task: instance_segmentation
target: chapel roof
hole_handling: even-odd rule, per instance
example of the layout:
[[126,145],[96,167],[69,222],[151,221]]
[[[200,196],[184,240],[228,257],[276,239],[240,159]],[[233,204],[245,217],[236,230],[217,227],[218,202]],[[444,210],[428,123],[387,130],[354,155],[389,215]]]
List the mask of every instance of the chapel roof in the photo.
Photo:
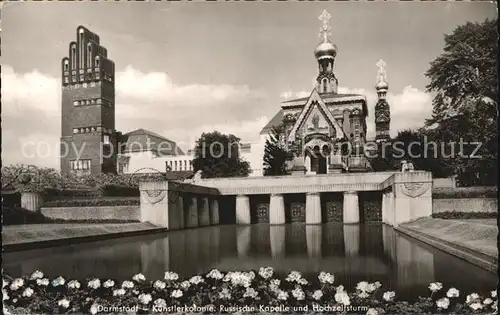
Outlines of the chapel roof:
[[[320,97],[324,100],[334,99],[338,99],[356,97],[364,98],[366,96],[359,94],[341,94],[330,92],[328,93],[319,93]],[[309,98],[311,96],[306,96],[308,97],[305,97],[289,100],[282,102],[282,104],[286,105],[286,104],[304,101],[305,103]]]
[[261,131],[260,134],[265,134],[269,132],[273,127],[278,125],[282,122],[283,118],[283,109],[280,109],[276,114],[264,127]]

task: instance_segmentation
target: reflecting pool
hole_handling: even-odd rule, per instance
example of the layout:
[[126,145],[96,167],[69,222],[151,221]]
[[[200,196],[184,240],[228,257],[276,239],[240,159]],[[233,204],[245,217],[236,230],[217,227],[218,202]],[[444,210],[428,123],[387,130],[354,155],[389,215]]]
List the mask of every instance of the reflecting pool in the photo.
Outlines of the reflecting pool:
[[287,273],[291,270],[300,271],[307,276],[313,276],[321,270],[335,274],[336,282],[351,291],[359,281],[381,281],[384,290],[395,290],[400,298],[412,299],[416,296],[429,294],[428,286],[431,281],[443,282],[445,288],[454,287],[463,292],[483,292],[495,289],[496,275],[413,239],[394,231],[391,227],[379,224],[344,225],[340,224],[306,225],[297,223],[280,226],[270,226],[266,224],[257,224],[249,226],[226,225],[171,232],[165,234],[126,238],[67,246],[3,254],[3,269],[12,276],[30,275],[33,270],[41,270],[49,277],[60,276],[79,279],[88,277],[111,278],[119,280],[130,279],[135,273],[143,273],[148,279],[161,279],[166,270],[174,271],[184,276],[207,272],[213,268],[224,270],[255,270],[262,266],[270,266],[280,273]]

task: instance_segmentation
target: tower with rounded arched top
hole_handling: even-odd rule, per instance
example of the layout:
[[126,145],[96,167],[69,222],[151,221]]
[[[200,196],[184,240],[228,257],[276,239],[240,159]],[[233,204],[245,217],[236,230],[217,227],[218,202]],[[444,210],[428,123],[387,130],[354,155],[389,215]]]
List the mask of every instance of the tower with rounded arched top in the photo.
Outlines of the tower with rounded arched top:
[[80,25],[76,31],[76,40],[69,43],[68,56],[61,59],[62,98],[61,102],[62,112],[61,149],[60,163],[62,173],[73,172],[80,174],[91,173],[116,172],[117,140],[117,133],[115,129],[115,69],[114,62],[108,58],[106,48],[101,45],[99,36]]

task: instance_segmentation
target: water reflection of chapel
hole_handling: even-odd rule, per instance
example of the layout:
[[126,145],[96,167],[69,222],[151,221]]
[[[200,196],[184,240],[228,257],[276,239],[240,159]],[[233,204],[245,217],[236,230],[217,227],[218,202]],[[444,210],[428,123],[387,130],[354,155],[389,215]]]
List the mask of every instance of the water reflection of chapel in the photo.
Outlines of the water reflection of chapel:
[[[285,125],[285,136],[287,148],[294,153],[294,158],[289,165],[293,173],[311,173],[320,174],[346,172],[361,172],[370,171],[371,167],[368,162],[363,151],[366,140],[366,119],[368,115],[367,101],[364,95],[338,93],[338,82],[333,69],[337,48],[329,39],[330,27],[328,23],[330,16],[325,10],[320,17],[323,23],[321,31],[322,41],[316,48],[314,53],[318,63],[318,74],[316,80],[316,86],[308,97],[289,100],[282,103],[281,109],[264,128],[260,134],[268,134],[273,127],[281,124]],[[388,87],[385,76],[385,64],[381,61],[377,64],[379,68],[379,76],[376,88],[379,96],[379,100],[375,108],[377,140],[386,140],[389,136],[390,112],[385,97]],[[347,155],[341,148],[350,148],[351,153]]]

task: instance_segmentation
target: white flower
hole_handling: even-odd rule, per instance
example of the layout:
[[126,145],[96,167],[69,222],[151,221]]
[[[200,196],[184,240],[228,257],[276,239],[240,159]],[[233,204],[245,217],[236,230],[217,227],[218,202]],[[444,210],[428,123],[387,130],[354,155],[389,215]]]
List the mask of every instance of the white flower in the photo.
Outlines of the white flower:
[[220,292],[219,293],[219,298],[222,299],[231,299],[231,295],[228,289],[226,288],[225,288]]
[[149,304],[151,302],[152,298],[153,297],[149,294],[145,294],[143,293],[141,294],[140,294],[138,298],[141,303],[144,304]]
[[166,301],[164,299],[160,298],[159,298],[154,301],[154,303],[155,307],[160,308],[165,308],[167,305]]
[[123,289],[117,289],[113,291],[113,296],[121,296],[125,294],[126,293],[125,289],[121,288]]
[[347,293],[348,292],[342,291],[337,291],[337,292],[335,295],[335,301],[338,303],[345,305],[345,306],[350,305],[350,299]]
[[101,285],[101,281],[98,279],[96,278],[89,281],[88,286],[89,287],[94,289],[98,289]]
[[450,302],[448,298],[444,297],[445,298],[438,299],[436,302],[437,307],[441,309],[448,309]]
[[259,270],[259,274],[262,278],[267,279],[271,278],[273,275],[274,271],[272,267],[261,267]]
[[154,288],[161,290],[165,289],[166,285],[166,283],[162,281],[158,280],[156,280],[153,285]]
[[75,289],[76,287],[76,289],[80,288],[81,285],[80,284],[77,280],[72,280],[68,282],[67,286],[70,288]]
[[175,290],[171,293],[171,297],[175,298],[179,298],[183,296],[183,292],[180,290],[177,289]]
[[5,306],[4,304],[3,309],[3,314],[6,315],[12,315],[9,311]]
[[44,274],[41,271],[37,270],[33,272],[30,277],[31,280],[34,280],[43,278]]
[[24,280],[20,278],[17,278],[13,280],[10,286],[10,289],[14,291],[17,290],[24,285]]
[[183,281],[180,285],[184,290],[188,289],[191,285],[189,281]]
[[98,306],[97,304],[93,304],[90,308],[90,313],[94,315],[98,313]]
[[383,299],[388,302],[393,301],[395,297],[395,292],[393,291],[388,291],[383,294]]
[[217,269],[213,269],[205,276],[208,278],[210,278],[218,280],[222,279],[224,277],[222,273],[218,270]]
[[482,309],[483,307],[483,306],[480,302],[477,302],[473,303],[470,305],[468,306],[472,309],[475,310]]
[[313,299],[318,300],[320,300],[322,298],[323,294],[324,293],[320,290],[316,290],[312,295]]
[[281,300],[287,300],[289,296],[290,295],[286,292],[282,290],[279,290],[277,296],[278,299]]
[[477,293],[473,293],[468,295],[467,295],[466,299],[466,303],[469,304],[475,302],[479,299],[479,295]]
[[168,281],[175,281],[179,279],[179,275],[177,273],[168,271],[164,273],[164,279]]
[[334,282],[334,277],[332,274],[324,272],[320,272],[319,276],[318,274],[318,278],[320,282],[320,283],[325,284],[333,284]]
[[308,281],[304,278],[299,279],[297,282],[299,285],[307,285],[308,283]]
[[132,279],[133,280],[137,282],[144,281],[146,280],[145,276],[141,273],[134,275]]
[[382,285],[379,281],[377,281],[374,283],[373,284],[375,287],[375,289],[379,289]]
[[243,296],[244,297],[256,298],[258,296],[258,292],[255,289],[251,288],[247,288]]
[[125,288],[129,288],[129,289],[134,287],[134,283],[130,281],[123,281],[122,286],[120,287]]
[[10,283],[4,279],[3,280],[3,284],[2,288],[4,288]]
[[447,291],[446,295],[448,298],[459,297],[459,291],[455,288],[451,288]]
[[374,283],[367,284],[369,285],[367,287],[366,290],[367,293],[371,293],[378,289],[380,287],[380,283],[378,282]]
[[200,283],[204,282],[204,279],[200,276],[194,276],[190,278],[189,282],[195,285],[199,284]]
[[357,284],[356,289],[357,290],[365,292],[369,290],[369,283],[365,281],[362,281]]
[[493,301],[491,298],[486,298],[483,302],[484,305],[488,305],[494,302]]
[[46,278],[42,278],[44,279],[37,279],[36,281],[37,285],[42,286],[48,286],[49,284],[49,280]]
[[269,288],[272,292],[278,291],[279,290],[280,280],[278,279],[273,279],[270,281]]
[[372,308],[371,308],[367,311],[366,315],[378,315],[378,311],[376,309]]
[[52,280],[52,286],[54,286],[55,287],[64,285],[66,281],[65,280],[63,277],[60,276]]
[[70,301],[66,299],[62,299],[58,301],[58,306],[60,306],[64,308],[68,308],[70,304]]
[[297,271],[291,271],[289,275],[287,276],[286,281],[291,282],[295,282],[301,279],[302,278],[301,274]]
[[496,298],[497,296],[497,290],[493,290],[495,291],[491,291],[491,296],[492,298]]
[[434,282],[429,285],[429,287],[430,291],[435,292],[436,292],[442,289],[443,286],[442,283],[438,282]]
[[114,286],[115,284],[115,282],[113,280],[109,279],[107,280],[103,283],[103,287],[108,288],[110,288]]
[[336,292],[343,292],[344,290],[344,286],[342,285],[338,285],[340,286],[336,287]]
[[3,301],[8,300],[9,300],[9,296],[7,291],[4,289],[2,289]]
[[369,294],[367,292],[363,291],[362,291],[356,295],[358,296],[358,297],[363,299],[369,297]]
[[251,285],[252,280],[254,279],[255,275],[253,272],[246,273],[238,272],[228,272],[224,278],[223,281],[227,282],[230,281],[233,286],[237,286],[250,287]]
[[301,288],[296,288],[292,291],[292,295],[298,300],[304,300],[305,298],[305,294]]
[[22,296],[25,297],[31,297],[34,292],[34,290],[30,288],[26,288],[23,293]]

